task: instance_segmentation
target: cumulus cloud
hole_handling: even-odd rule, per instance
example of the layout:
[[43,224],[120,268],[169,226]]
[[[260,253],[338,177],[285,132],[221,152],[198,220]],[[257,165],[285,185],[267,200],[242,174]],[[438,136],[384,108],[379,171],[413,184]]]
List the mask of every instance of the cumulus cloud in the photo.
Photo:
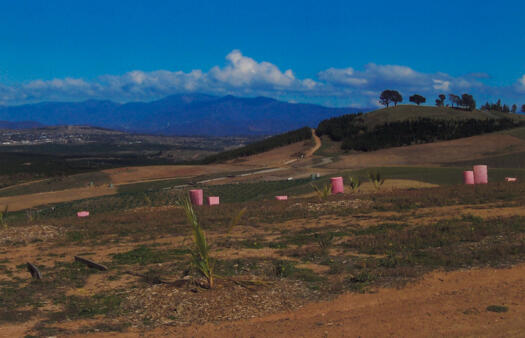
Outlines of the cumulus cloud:
[[435,90],[448,91],[450,90],[450,81],[443,80],[437,79],[433,79],[433,87]]
[[330,68],[319,73],[318,77],[326,83],[335,87],[345,86],[351,88],[357,88],[363,91],[375,91],[389,88],[398,90],[402,92],[410,92],[429,93],[437,91],[446,91],[464,89],[479,87],[481,84],[476,77],[453,77],[444,73],[423,73],[406,66],[396,65],[380,65],[371,63],[365,66],[363,70],[356,70],[353,68],[344,68],[340,69]]
[[290,68],[283,73],[278,67],[271,63],[267,62],[258,62],[251,58],[245,56],[238,50],[234,50],[225,57],[230,62],[223,68],[216,66],[211,69],[208,75],[210,80],[236,88],[241,87],[284,88],[292,87],[297,80]]
[[[0,103],[7,104],[52,100],[108,99],[122,101],[154,99],[177,93],[201,92],[220,95],[226,94],[241,95],[264,95],[278,98],[292,95],[296,97],[313,98],[328,100],[332,98],[353,98],[346,101],[349,105],[376,105],[379,93],[385,89],[396,89],[406,95],[416,93],[432,95],[457,91],[459,94],[473,90],[486,93],[496,88],[485,85],[483,80],[490,77],[484,73],[473,73],[460,76],[452,76],[445,73],[424,73],[402,65],[383,65],[372,63],[365,65],[361,70],[353,67],[341,68],[328,68],[318,73],[316,78],[298,78],[291,69],[282,70],[276,65],[267,61],[259,61],[244,55],[238,50],[234,50],[225,56],[225,64],[212,67],[209,71],[197,70],[187,72],[181,71],[160,70],[148,72],[136,70],[120,75],[103,75],[89,81],[77,78],[69,78],[46,80],[36,80],[21,84],[9,86],[0,84]],[[525,92],[525,74],[513,87],[514,92]]]
[[520,78],[519,78],[516,85],[516,89],[520,92],[522,93],[525,92],[525,74]]

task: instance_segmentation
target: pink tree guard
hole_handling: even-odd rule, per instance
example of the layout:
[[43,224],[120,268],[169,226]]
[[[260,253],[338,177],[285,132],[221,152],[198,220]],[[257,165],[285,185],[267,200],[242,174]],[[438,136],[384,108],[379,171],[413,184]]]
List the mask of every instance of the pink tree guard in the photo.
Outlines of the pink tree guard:
[[331,190],[332,194],[344,193],[343,177],[334,177],[330,179],[331,181]]
[[81,212],[77,212],[77,217],[82,217],[80,218],[87,217],[90,215],[89,211],[79,211]]
[[488,182],[488,172],[487,165],[475,165],[473,168],[474,176],[474,180],[475,184],[487,184]]
[[464,170],[463,175],[464,184],[472,185],[475,184],[474,176],[474,172],[472,171],[465,171]]
[[275,196],[276,200],[287,200],[288,198],[288,196]]
[[203,205],[203,191],[204,190],[200,189],[189,190],[190,195],[190,199],[193,205]]
[[505,181],[508,182],[516,182],[517,180],[517,178],[515,177],[505,177]]
[[220,204],[219,197],[217,196],[210,196],[208,197],[207,198],[207,202],[209,206],[215,205],[219,205]]

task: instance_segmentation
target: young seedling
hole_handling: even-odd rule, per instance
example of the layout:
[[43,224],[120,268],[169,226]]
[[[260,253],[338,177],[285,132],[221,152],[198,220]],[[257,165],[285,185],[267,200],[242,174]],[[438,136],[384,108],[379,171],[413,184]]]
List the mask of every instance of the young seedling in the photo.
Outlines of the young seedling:
[[0,212],[0,225],[5,229],[7,229],[8,225],[7,223],[8,209],[8,205],[6,205],[3,212]]
[[232,228],[237,225],[244,214],[247,210],[247,208],[245,207],[235,214],[233,216],[230,222],[227,233],[231,232]]
[[377,172],[369,172],[369,179],[372,183],[377,191],[378,191],[383,184],[385,180],[382,178],[380,173],[376,171]]
[[31,208],[26,210],[26,216],[29,222],[31,222],[35,219],[36,213],[34,209]]
[[320,199],[326,199],[330,194],[331,190],[331,186],[328,184],[326,184],[320,187],[316,187],[318,186],[312,184],[312,186],[314,189],[317,195]]
[[320,248],[322,252],[327,252],[327,251],[332,244],[333,239],[334,237],[333,233],[329,233],[325,234],[315,234],[314,237],[315,237]]
[[207,242],[205,233],[202,228],[191,202],[187,196],[181,198],[180,203],[183,207],[188,221],[192,229],[193,249],[191,250],[192,258],[192,264],[207,280],[209,288],[213,288],[214,282],[214,278],[213,265],[209,256],[210,248]]
[[356,177],[349,176],[348,179],[349,185],[352,190],[354,193],[358,192],[361,185],[361,181]]

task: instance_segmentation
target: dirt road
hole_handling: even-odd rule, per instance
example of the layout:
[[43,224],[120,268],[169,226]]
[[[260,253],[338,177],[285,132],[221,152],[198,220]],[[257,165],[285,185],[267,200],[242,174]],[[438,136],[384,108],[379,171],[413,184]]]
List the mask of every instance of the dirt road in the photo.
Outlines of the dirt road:
[[311,129],[314,142],[314,147],[307,151],[306,156],[306,157],[310,157],[320,148],[322,144],[321,140],[316,134],[314,129]]

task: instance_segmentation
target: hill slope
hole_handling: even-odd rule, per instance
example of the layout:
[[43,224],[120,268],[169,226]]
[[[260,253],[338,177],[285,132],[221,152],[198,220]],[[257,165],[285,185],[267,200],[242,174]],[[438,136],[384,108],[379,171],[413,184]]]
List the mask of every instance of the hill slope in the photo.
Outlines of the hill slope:
[[30,121],[10,122],[8,121],[0,121],[0,130],[4,129],[5,130],[14,130],[25,129],[38,128],[43,126],[41,123]]
[[325,120],[320,123],[316,131],[319,136],[327,135],[334,141],[342,141],[341,148],[347,150],[370,151],[387,148],[463,138],[503,130],[507,130],[525,125],[524,117],[517,114],[501,113],[481,111],[470,111],[448,108],[405,106],[399,106],[394,108],[383,109],[365,114],[359,114],[345,115]]
[[242,98],[231,96],[220,97],[202,94],[192,94],[190,95],[175,95],[151,102],[134,102],[123,104],[107,101],[92,100],[81,102],[48,102],[16,106],[0,107],[0,119],[11,121],[21,121],[28,120],[40,122],[46,125],[69,124],[77,125],[81,124],[115,129],[133,132],[178,135],[230,136],[235,135],[268,135],[280,133],[306,126],[314,127],[322,120],[330,117],[357,112],[356,108],[330,108],[312,104],[294,104],[264,97]]
[[395,107],[384,108],[369,112],[363,115],[365,122],[368,126],[374,126],[389,122],[408,120],[422,118],[453,120],[470,119],[495,119],[508,118],[525,120],[525,115],[513,114],[498,112],[493,112],[478,110],[472,111],[468,111],[447,107],[420,106],[412,105],[399,105]]

